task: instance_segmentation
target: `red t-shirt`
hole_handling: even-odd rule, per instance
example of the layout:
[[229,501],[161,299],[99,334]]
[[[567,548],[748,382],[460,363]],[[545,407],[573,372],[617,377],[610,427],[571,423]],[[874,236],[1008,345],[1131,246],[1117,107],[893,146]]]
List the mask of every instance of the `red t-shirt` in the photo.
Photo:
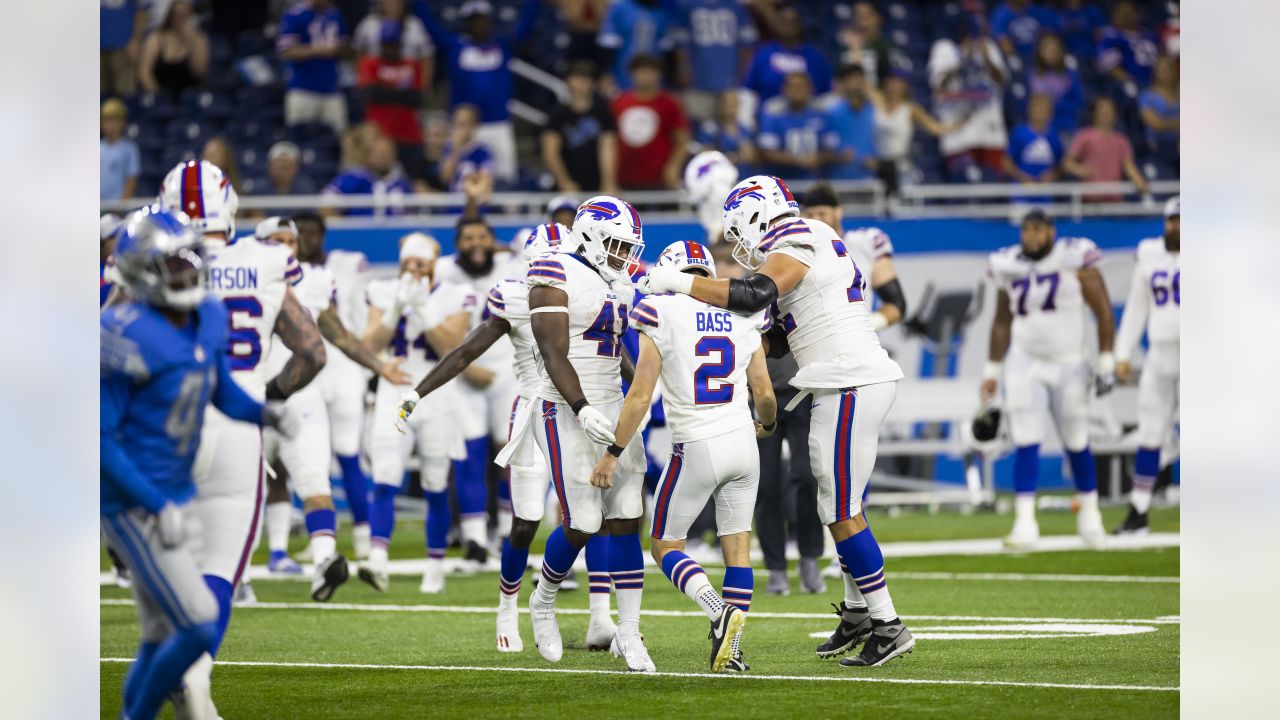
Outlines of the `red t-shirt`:
[[[1124,170],[1125,161],[1133,159],[1132,147],[1126,136],[1118,132],[1105,132],[1092,127],[1088,127],[1079,131],[1073,139],[1067,153],[1068,157],[1088,168],[1091,173],[1085,182],[1117,182],[1125,179]],[[1123,198],[1119,196],[1088,195],[1087,199],[1101,201],[1117,201]]]
[[[420,63],[406,59],[394,62],[388,62],[376,56],[362,58],[358,65],[358,87],[382,87],[400,90],[415,90],[421,93],[423,82]],[[396,143],[419,144],[423,143],[421,126],[416,108],[398,104],[369,102],[365,106],[366,119],[377,125]]]
[[613,101],[612,108],[616,123],[618,139],[618,166],[617,173],[619,185],[633,189],[663,187],[662,171],[673,149],[673,135],[677,130],[688,129],[688,122],[680,103],[671,95],[662,91],[649,100],[639,100],[633,92],[627,92]]

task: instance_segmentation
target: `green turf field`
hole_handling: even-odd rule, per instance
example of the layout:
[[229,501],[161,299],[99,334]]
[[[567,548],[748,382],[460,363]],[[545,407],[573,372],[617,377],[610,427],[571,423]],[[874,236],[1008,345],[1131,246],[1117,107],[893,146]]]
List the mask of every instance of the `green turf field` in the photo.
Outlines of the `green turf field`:
[[[896,607],[919,639],[915,652],[882,668],[855,670],[815,658],[811,633],[829,633],[836,623],[828,605],[841,597],[838,582],[829,582],[825,596],[802,595],[795,582],[789,598],[764,595],[765,572],[757,570],[757,590],[744,638],[744,652],[753,669],[746,677],[707,674],[707,620],[656,569],[646,575],[645,609],[665,612],[643,617],[642,628],[659,676],[627,675],[621,660],[582,650],[587,601],[585,589],[560,595],[565,658],[555,666],[543,661],[534,647],[527,617],[522,618],[523,654],[498,654],[493,646],[497,575],[450,576],[445,595],[420,595],[416,576],[395,576],[390,593],[380,595],[354,579],[338,591],[329,607],[310,603],[304,582],[255,581],[259,607],[237,607],[214,676],[215,699],[224,718],[467,717],[525,714],[618,717],[846,717],[871,711],[887,717],[1169,717],[1177,714],[1179,699],[1179,550],[1032,553],[988,556],[943,556],[890,559],[887,572]],[[1008,528],[1008,515],[909,514],[871,519],[883,542],[997,536]],[[105,659],[130,657],[136,647],[137,627],[127,591],[102,588],[101,653]],[[102,662],[102,717],[116,717],[125,662]],[[421,524],[406,522],[397,530],[398,557],[419,555]],[[1041,513],[1042,532],[1069,532],[1074,524],[1070,513]],[[1177,531],[1177,509],[1153,512],[1153,531]],[[708,576],[718,585],[721,572],[708,567]],[[1115,510],[1105,513],[1109,526],[1119,518]],[[522,604],[532,587],[527,574]]]

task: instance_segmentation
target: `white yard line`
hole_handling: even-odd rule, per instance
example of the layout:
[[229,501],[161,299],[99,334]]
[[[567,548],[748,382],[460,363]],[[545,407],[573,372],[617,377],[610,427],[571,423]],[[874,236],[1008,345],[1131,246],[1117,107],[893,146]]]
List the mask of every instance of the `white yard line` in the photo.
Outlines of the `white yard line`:
[[[799,676],[660,672],[640,674],[617,670],[596,670],[592,669],[419,665],[246,661],[217,661],[218,666],[343,669],[406,670],[448,672],[492,672],[588,675],[615,675],[624,676],[690,678],[729,682],[748,681],[851,682],[898,684],[984,686],[1094,690],[1178,692],[1179,687],[1127,685],[1103,685],[1001,681],[984,681],[894,678],[859,676]],[[130,663],[130,658],[100,658],[102,663]]]
[[[493,615],[497,610],[492,606],[458,606],[340,603],[282,602],[257,602],[249,604],[236,605],[236,609],[297,610],[473,614]],[[903,619],[916,621],[1059,623],[1080,623],[1103,624],[1107,623],[1181,624],[1178,618],[1145,619],[1051,618],[924,615],[902,615]],[[754,619],[830,619],[834,613],[763,612],[751,610],[750,617]],[[705,618],[705,613],[698,611],[680,611],[645,609],[641,614],[652,617],[690,617]],[[133,606],[133,599],[105,598],[99,600],[103,606]],[[588,615],[590,610],[582,608],[558,608],[557,613],[563,615]],[[518,610],[525,615],[529,610],[523,607]]]

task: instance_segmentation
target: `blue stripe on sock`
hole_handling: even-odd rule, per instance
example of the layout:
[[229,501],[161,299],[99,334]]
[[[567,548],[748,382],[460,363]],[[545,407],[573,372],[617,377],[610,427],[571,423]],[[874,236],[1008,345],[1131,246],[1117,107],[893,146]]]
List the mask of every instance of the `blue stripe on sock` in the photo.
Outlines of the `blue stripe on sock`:
[[725,572],[722,587],[722,594],[726,600],[736,600],[735,604],[745,610],[749,608],[754,586],[754,575],[752,567],[728,566]]

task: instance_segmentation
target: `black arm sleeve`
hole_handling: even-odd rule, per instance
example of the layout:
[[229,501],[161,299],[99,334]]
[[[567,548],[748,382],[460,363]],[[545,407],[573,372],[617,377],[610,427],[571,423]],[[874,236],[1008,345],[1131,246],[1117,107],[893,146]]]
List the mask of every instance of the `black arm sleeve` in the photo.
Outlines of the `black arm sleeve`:
[[776,284],[768,276],[757,273],[744,278],[735,278],[730,280],[727,309],[742,314],[752,314],[768,307],[777,299],[778,293]]
[[906,317],[907,309],[906,299],[898,279],[896,277],[879,287],[874,288],[882,303],[895,305],[904,319]]

